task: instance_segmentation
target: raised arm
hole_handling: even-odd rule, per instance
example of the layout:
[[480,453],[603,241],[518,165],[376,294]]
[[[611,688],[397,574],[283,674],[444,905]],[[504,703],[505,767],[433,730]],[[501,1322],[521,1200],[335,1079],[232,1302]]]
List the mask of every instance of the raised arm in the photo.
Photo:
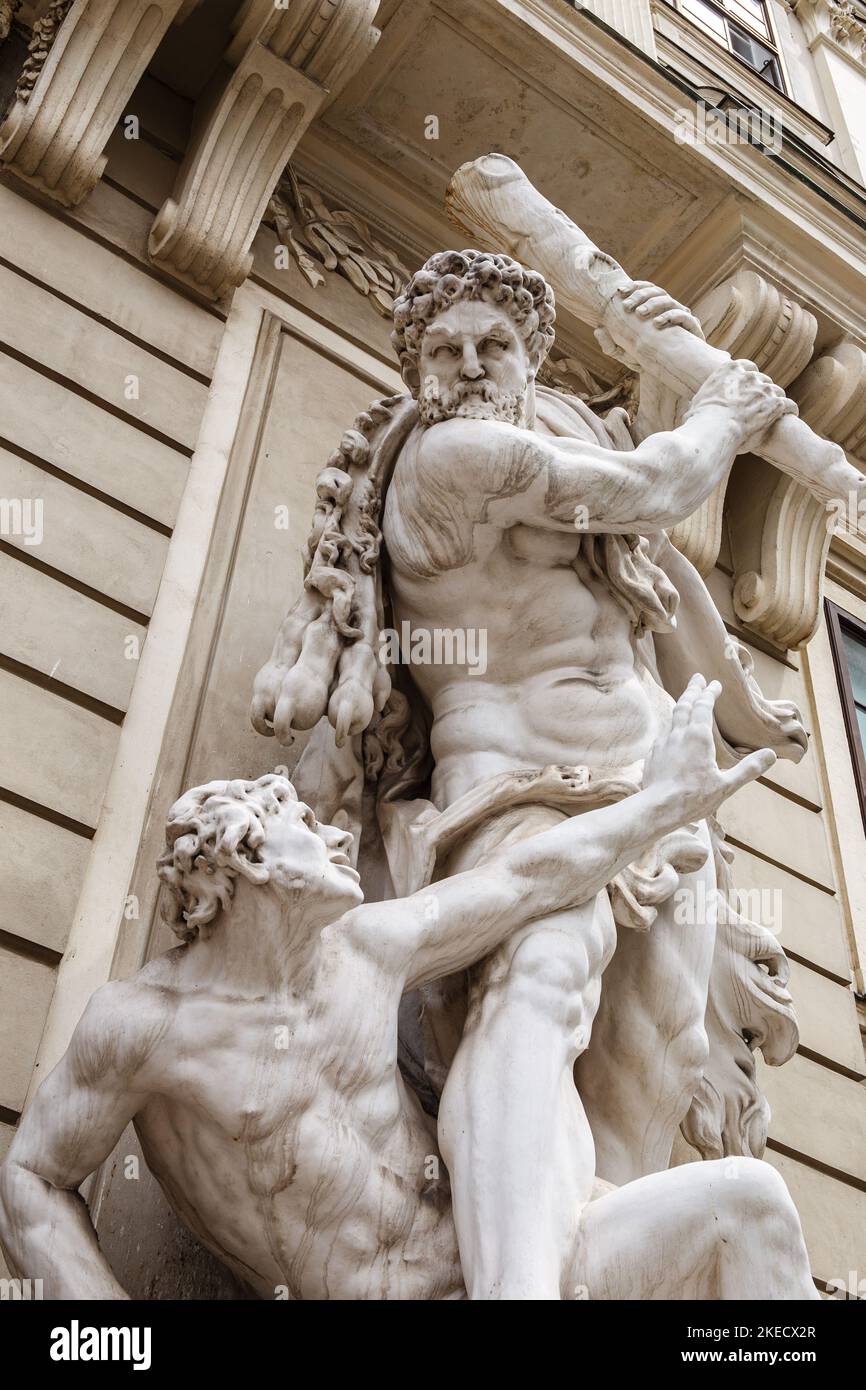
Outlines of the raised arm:
[[577,529],[595,533],[649,533],[670,527],[693,513],[723,478],[738,453],[749,451],[778,417],[795,409],[782,390],[750,362],[728,362],[710,377],[696,394],[683,423],[675,429],[650,435],[633,451],[609,450],[589,441],[550,436],[495,420],[453,419],[429,427],[420,446],[416,482],[421,506],[426,489],[460,503],[471,521],[488,520],[505,528],[519,524],[561,531]]
[[114,1278],[99,1246],[86,1203],[77,1190],[82,1182],[108,1156],[130,1120],[148,1098],[139,1081],[141,1050],[137,1039],[142,1026],[141,998],[134,984],[108,984],[93,996],[74,1034],[66,1055],[43,1083],[24,1115],[0,1172],[0,1239],[13,1270],[19,1277],[43,1280],[45,1297],[52,1299],[124,1299],[128,1296]]
[[406,899],[362,906],[349,914],[356,936],[398,973],[403,972],[406,989],[468,966],[488,954],[518,928],[535,919],[588,901],[660,837],[715,812],[724,800],[773,765],[776,756],[767,748],[753,753],[723,774],[716,765],[711,714],[721,687],[696,674],[675,707],[670,733],[657,745],[648,761],[643,789],[617,803],[570,818],[558,826],[513,846],[484,866],[435,883]]

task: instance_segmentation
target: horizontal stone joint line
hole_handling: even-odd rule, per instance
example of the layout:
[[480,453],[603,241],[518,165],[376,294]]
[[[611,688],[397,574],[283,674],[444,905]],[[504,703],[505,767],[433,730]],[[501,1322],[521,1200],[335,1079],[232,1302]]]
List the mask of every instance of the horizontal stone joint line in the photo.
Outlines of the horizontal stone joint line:
[[797,1049],[797,1053],[808,1060],[823,1066],[858,1083],[866,1080],[866,1071],[857,1071],[831,1058],[806,1047],[801,1044]]
[[0,786],[0,801],[31,814],[38,818],[56,825],[89,840],[95,837],[95,827],[91,827],[49,807]]
[[846,1172],[780,1142],[768,1136],[767,1143],[767,1148],[785,1157],[790,1158],[845,1184],[866,1193],[866,1180]]
[[76,490],[97,500],[144,526],[170,539],[173,533],[173,528],[144,513],[79,477],[66,471],[58,465],[53,464],[27,449],[0,435],[0,446],[21,459]]
[[800,806],[813,814],[821,814],[824,809],[822,805],[808,799],[788,788],[769,779],[763,775],[756,780],[773,792]]
[[80,492],[92,497],[142,525],[170,539],[173,533],[173,528],[142,512],[74,474],[68,472],[58,465],[51,463],[31,451],[0,435],[0,446],[51,476]]
[[46,292],[55,298],[80,312],[93,321],[115,333],[120,337],[205,387],[210,387],[211,378],[177,358],[118,325],[112,320],[89,307],[86,303],[70,296],[0,255],[0,266]]
[[18,956],[56,967],[62,958],[63,953],[36,942],[31,941],[15,933],[0,929],[0,948],[5,949]]
[[94,405],[187,458],[192,458],[195,449],[171,437],[137,417],[132,415],[85,387],[15,348],[3,340],[0,340],[0,352],[10,357],[83,399]]
[[0,539],[0,552],[34,568],[44,575],[140,625],[147,627],[150,621],[149,616],[121,602],[45,562],[39,559],[29,551]]
[[47,691],[116,725],[122,725],[125,715],[123,711],[80,690],[0,652],[0,669]]
[[726,831],[725,839],[733,848],[740,849],[749,854],[820,890],[829,896],[835,899],[837,895],[836,890],[804,874],[792,866],[770,856],[754,846],[736,838]]
[[[31,186],[16,179],[13,171],[0,168],[0,184],[56,220],[73,229],[83,237],[113,254],[151,280],[160,283],[197,308],[206,312],[224,324],[228,315],[212,302],[200,296],[180,282],[167,275],[149,262],[141,259],[81,219],[79,210],[65,209]],[[122,196],[137,201],[126,189],[104,176],[101,182],[108,184]]]
[[824,976],[832,981],[849,989],[852,982],[850,977],[847,978],[794,951],[790,947],[786,947],[785,953],[788,958]]

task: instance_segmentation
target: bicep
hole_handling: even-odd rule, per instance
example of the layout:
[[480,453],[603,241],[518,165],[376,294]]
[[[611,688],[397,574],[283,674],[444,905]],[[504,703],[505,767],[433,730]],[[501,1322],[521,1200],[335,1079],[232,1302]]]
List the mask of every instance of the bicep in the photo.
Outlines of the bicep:
[[502,859],[496,864],[459,874],[426,887],[407,901],[412,904],[415,922],[413,948],[407,962],[407,989],[469,966],[484,957],[524,921],[526,905],[519,882]]
[[[57,1188],[74,1189],[108,1156],[124,1129],[147,1098],[134,1075],[124,1071],[121,1051],[109,1035],[98,1036],[93,1018],[84,1017],[73,1037],[68,1051],[40,1087],[21,1120],[9,1152],[9,1161],[36,1173]],[[101,1065],[94,1068],[94,1053],[101,1058]]]
[[534,459],[530,479],[524,491],[504,490],[487,504],[486,519],[503,526],[521,524],[561,532],[605,532],[634,530],[640,519],[652,520],[653,500],[658,493],[657,450],[621,452],[584,440],[550,438],[528,432],[527,451]]
[[361,905],[341,919],[340,929],[356,948],[404,991],[469,965],[485,956],[526,917],[526,903],[518,881],[501,859],[498,864],[462,873],[429,885],[406,898]]

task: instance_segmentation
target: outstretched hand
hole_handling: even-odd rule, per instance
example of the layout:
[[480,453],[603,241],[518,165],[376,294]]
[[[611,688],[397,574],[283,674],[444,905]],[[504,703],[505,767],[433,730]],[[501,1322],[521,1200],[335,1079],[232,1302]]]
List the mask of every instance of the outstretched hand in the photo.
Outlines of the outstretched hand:
[[713,730],[713,710],[722,687],[717,680],[708,685],[703,675],[695,674],[674,708],[670,730],[654,747],[647,762],[644,775],[644,788],[654,790],[669,798],[680,801],[683,822],[700,820],[715,812],[722,802],[749,783],[767,772],[777,760],[771,749],[760,749],[742,758],[733,769],[723,772],[717,766]]

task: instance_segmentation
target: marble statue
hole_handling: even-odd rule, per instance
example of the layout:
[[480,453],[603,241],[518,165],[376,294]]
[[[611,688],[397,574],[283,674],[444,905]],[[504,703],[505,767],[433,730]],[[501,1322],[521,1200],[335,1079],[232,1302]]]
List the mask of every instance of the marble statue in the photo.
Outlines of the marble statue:
[[[350,858],[351,833],[319,822],[283,776],[208,784],[189,791],[171,809],[159,872],[169,891],[171,921],[183,944],[154,960],[129,980],[109,983],[94,994],[65,1055],[26,1110],[0,1174],[0,1235],[15,1272],[43,1279],[47,1298],[124,1299],[102,1252],[78,1188],[133,1120],[148,1163],[177,1213],[212,1252],[261,1297],[301,1299],[446,1299],[466,1296],[447,1176],[440,1170],[434,1124],[403,1080],[397,1062],[398,1009],[404,991],[506,948],[525,959],[518,1006],[530,1020],[567,1007],[559,1040],[528,1037],[539,1073],[552,1076],[556,1146],[544,1156],[544,1195],[556,1224],[557,1298],[815,1298],[797,1213],[781,1179],[769,1165],[748,1157],[690,1165],[640,1178],[615,1191],[593,1184],[570,1073],[588,1008],[579,991],[566,1000],[560,986],[561,965],[534,924],[559,918],[573,943],[582,942],[587,978],[612,948],[613,922],[598,906],[598,893],[658,837],[712,814],[722,800],[773,764],[772,751],[751,753],[729,772],[717,768],[711,722],[720,687],[695,676],[674,709],[670,727],[647,761],[641,789],[500,847],[485,864],[446,877],[405,898],[366,904]],[[530,1297],[522,1261],[512,1264],[500,1229],[506,1277],[484,1297]],[[546,1132],[502,1133],[504,1148],[543,1144]],[[515,1215],[537,1206],[537,1195],[519,1187],[509,1192]],[[497,1013],[492,983],[480,1007]],[[489,1048],[499,1047],[494,1016],[486,1038]]]
[[[396,297],[393,341],[408,393],[376,402],[347,430],[319,478],[303,588],[254,684],[252,724],[283,744],[308,734],[292,777],[209,784],[189,792],[172,809],[161,870],[181,947],[95,995],[63,1060],[24,1115],[0,1176],[0,1235],[14,1267],[58,1297],[122,1297],[76,1190],[134,1119],[146,1158],[181,1218],[263,1298],[815,1298],[798,1219],[781,1179],[762,1160],[769,1111],[757,1085],[754,1051],[782,1064],[798,1044],[784,954],[769,930],[740,918],[731,900],[730,855],[714,815],[725,798],[808,745],[796,706],[764,698],[744,646],[729,637],[701,577],[666,533],[696,511],[744,452],[778,459],[821,496],[865,481],[807,428],[769,376],[706,345],[695,316],[653,283],[631,280],[529,186],[509,160],[458,174],[451,197],[463,220],[539,256],[566,300],[594,322],[601,345],[641,375],[637,418],[542,385],[537,377],[554,338],[554,290],[541,273],[496,250],[437,252]],[[678,1129],[705,1161],[670,1167]],[[373,890],[364,903],[357,864]]]
[[[251,714],[255,728],[284,742],[315,727],[294,775],[318,808],[361,833],[364,780],[376,787],[378,820],[394,893],[400,896],[485,864],[508,847],[589,810],[638,794],[650,750],[669,727],[673,705],[696,668],[721,685],[714,726],[721,756],[729,766],[760,747],[797,761],[807,745],[796,707],[764,699],[744,647],[729,638],[700,576],[665,536],[711,494],[738,454],[752,451],[797,407],[756,367],[708,349],[694,316],[654,284],[628,281],[614,291],[622,314],[720,357],[669,428],[658,423],[676,414],[671,389],[648,370],[634,432],[621,408],[600,418],[582,401],[540,385],[536,377],[553,340],[554,294],[542,276],[505,255],[466,249],[431,256],[395,303],[393,339],[409,394],[375,403],[346,434],[320,477],[303,593],[280,629],[271,659],[257,677]],[[728,912],[717,933],[717,905],[731,882],[719,827],[684,817],[611,878],[592,906],[535,919],[518,948],[510,937],[478,965],[424,985],[417,1022],[423,1045],[404,1061],[428,1110],[438,1112],[439,1140],[449,1168],[464,1275],[472,1296],[558,1297],[570,1222],[596,1177],[619,1186],[668,1168],[678,1126],[704,1157],[763,1152],[768,1112],[755,1080],[754,1047],[773,1063],[786,1061],[798,1043],[783,953],[771,933]],[[381,632],[391,630],[424,637],[485,632],[485,670],[473,669],[452,641],[451,658],[385,665],[376,646]],[[676,921],[683,893],[702,905],[688,929]],[[539,971],[551,993],[542,1009],[531,1005]],[[575,1063],[576,1088],[563,1086],[562,1055]]]

